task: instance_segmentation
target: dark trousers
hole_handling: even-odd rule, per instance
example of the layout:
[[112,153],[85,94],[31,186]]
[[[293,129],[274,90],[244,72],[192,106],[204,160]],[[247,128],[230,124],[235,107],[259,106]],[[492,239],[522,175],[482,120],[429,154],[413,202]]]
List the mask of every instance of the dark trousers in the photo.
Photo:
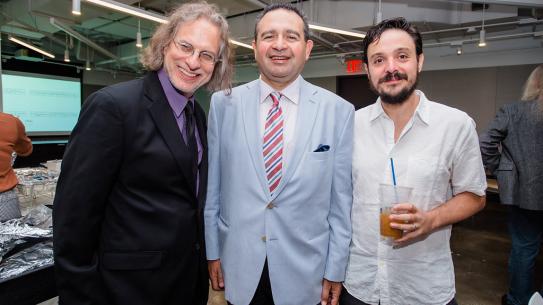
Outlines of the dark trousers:
[[[252,300],[249,305],[274,305],[269,275],[267,260],[266,260],[261,276],[260,280]],[[229,301],[227,305],[233,305]]]
[[[254,295],[249,305],[274,305],[274,303],[272,295],[272,291],[269,276],[268,265],[266,260],[260,280]],[[233,305],[233,304],[227,301],[228,305]],[[316,304],[320,305],[320,303]]]
[[540,250],[543,236],[543,211],[535,211],[523,209],[512,205],[509,209],[509,215],[508,224],[512,247],[509,259],[508,269],[509,273],[509,290],[507,294],[507,304],[514,305],[526,305],[534,291],[534,278],[535,262]]
[[[348,293],[346,289],[343,289],[340,297],[340,301],[339,304],[342,305],[370,305],[357,299]],[[454,298],[446,305],[458,305],[455,299]],[[397,304],[400,305],[407,305],[409,304]],[[414,305],[415,304],[411,304],[409,305]]]

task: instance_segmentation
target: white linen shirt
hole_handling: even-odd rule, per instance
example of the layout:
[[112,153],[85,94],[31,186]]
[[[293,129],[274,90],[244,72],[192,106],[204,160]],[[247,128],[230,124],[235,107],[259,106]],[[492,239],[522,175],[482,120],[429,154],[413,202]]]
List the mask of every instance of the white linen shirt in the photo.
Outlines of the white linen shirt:
[[353,232],[348,266],[344,285],[348,292],[359,300],[369,304],[394,305],[446,305],[455,295],[455,282],[452,258],[449,243],[452,226],[443,227],[423,239],[401,248],[394,248],[381,240],[379,230],[379,201],[378,188],[380,183],[392,184],[390,157],[394,160],[397,185],[414,188],[410,202],[426,212],[444,203],[454,195],[464,192],[470,192],[480,196],[485,195],[486,181],[474,122],[465,112],[427,100],[424,94],[417,90],[420,101],[413,116],[405,127],[396,143],[394,143],[394,123],[383,110],[380,99],[376,103],[356,111],[353,156],[353,193],[352,224]]
[[[283,145],[283,169],[287,166],[293,151],[295,143],[294,139],[299,100],[300,96],[300,84],[301,76],[299,75],[292,83],[279,92],[284,96],[279,100],[279,104],[282,110],[284,119],[283,136],[284,140]],[[273,104],[270,94],[276,91],[269,85],[260,79],[259,81],[260,93],[259,99],[260,105],[260,133],[262,140],[264,136],[266,118]]]

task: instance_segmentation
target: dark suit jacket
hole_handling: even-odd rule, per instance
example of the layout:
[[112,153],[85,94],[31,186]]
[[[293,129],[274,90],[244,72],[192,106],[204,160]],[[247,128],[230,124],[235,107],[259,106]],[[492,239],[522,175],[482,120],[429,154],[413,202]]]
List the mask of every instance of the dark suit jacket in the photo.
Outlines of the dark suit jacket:
[[192,158],[184,142],[156,73],[152,72],[143,78],[107,87],[91,95],[84,104],[77,124],[73,131],[64,156],[54,204],[54,255],[60,304],[101,304],[144,305],[161,304],[191,305],[206,304],[208,289],[207,264],[204,251],[202,214],[207,182],[207,155],[205,114],[197,102],[195,112],[198,130],[204,149],[200,170],[199,194],[196,194],[196,178],[191,172]]
[[501,203],[512,205],[516,205],[524,209],[535,210],[543,210],[543,113],[538,107],[537,100],[528,102],[518,102],[504,105],[498,112],[496,117],[489,127],[487,131],[480,136],[480,143],[483,160],[485,167],[494,173],[497,177]]

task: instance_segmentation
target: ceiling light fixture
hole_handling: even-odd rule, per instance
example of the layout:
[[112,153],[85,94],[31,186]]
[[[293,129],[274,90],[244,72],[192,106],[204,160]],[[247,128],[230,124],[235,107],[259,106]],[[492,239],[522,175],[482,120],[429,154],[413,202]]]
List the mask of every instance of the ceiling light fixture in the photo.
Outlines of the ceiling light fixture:
[[[143,46],[142,42],[142,38],[140,30],[138,28],[138,31],[136,35],[136,47],[138,48],[142,48]],[[139,24],[139,21],[138,22]]]
[[478,45],[480,47],[485,47],[487,45],[486,42],[486,31],[483,29],[480,30],[480,35]]
[[[134,7],[126,4],[111,0],[86,0],[87,2],[121,12],[142,18],[156,22],[161,23],[167,23],[167,19],[165,16],[147,11],[143,9]],[[314,30],[330,32],[339,34],[361,38],[365,37],[364,33],[357,32],[338,29],[333,28],[314,24],[309,24],[309,28]],[[247,44],[231,39],[230,42],[235,45],[247,48],[252,49],[251,45]]]
[[68,36],[66,33],[65,37],[66,43],[66,48],[64,52],[64,61],[66,62],[70,62],[69,54],[68,41]]
[[[140,25],[140,20],[138,17],[138,30],[136,36],[136,46],[137,48],[141,48],[143,47],[141,34]],[[138,2],[138,9],[140,9],[140,2]]]
[[378,5],[378,10],[376,16],[375,24],[379,24],[382,20],[382,9],[381,0],[379,0]]
[[81,15],[81,4],[80,0],[72,0],[72,14],[77,15]]
[[463,46],[463,41],[454,41],[450,43],[451,48],[452,47],[456,47],[456,53],[457,55],[461,55],[463,53],[462,44]]
[[7,39],[9,40],[23,46],[33,50],[35,51],[51,58],[56,58],[54,57],[56,56],[51,53],[45,51],[29,43],[27,43],[12,36],[11,36]]
[[87,44],[86,51],[86,59],[85,70],[90,71],[91,69],[90,62],[89,57],[90,59],[89,52],[89,48]]
[[253,49],[251,45],[247,44],[237,41],[231,39],[229,42],[232,44],[243,47],[251,49]]
[[359,32],[350,31],[339,29],[313,24],[309,24],[309,28],[313,30],[322,31],[340,34],[350,36],[361,38],[364,38],[366,34]]
[[[159,23],[167,23],[167,19],[165,16],[144,10],[145,9],[138,8],[115,1],[109,0],[86,0],[87,2],[121,12],[142,18],[153,21]],[[247,48],[252,49],[252,45],[242,43],[231,39],[230,42],[233,44]]]
[[151,12],[122,3],[116,1],[108,0],[86,0],[87,2],[121,12],[160,23],[167,23],[167,18],[162,15]]
[[478,46],[481,47],[485,47],[486,45],[486,32],[484,27],[485,17],[485,9],[486,5],[484,0],[483,2],[482,17],[482,28],[481,26],[479,41]]

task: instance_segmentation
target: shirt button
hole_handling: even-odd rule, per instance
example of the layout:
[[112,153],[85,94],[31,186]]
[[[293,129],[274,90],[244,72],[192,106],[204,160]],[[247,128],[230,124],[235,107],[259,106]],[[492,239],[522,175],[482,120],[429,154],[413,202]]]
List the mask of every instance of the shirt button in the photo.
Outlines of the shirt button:
[[267,206],[267,209],[272,209],[276,206],[272,203],[269,203]]
[[266,236],[261,236],[261,240],[264,242],[266,242]]

